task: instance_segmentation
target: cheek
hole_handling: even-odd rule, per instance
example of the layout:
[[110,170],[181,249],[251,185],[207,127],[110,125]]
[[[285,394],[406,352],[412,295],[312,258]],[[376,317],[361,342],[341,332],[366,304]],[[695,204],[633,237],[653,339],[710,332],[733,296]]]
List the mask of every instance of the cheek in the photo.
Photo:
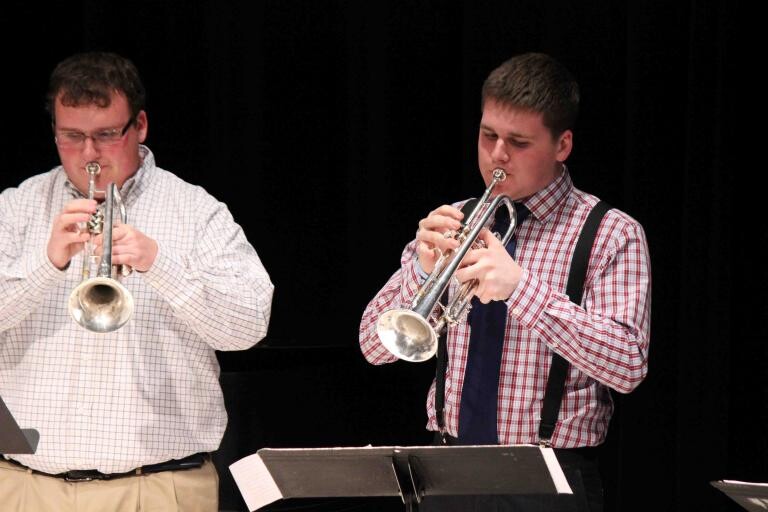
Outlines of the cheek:
[[67,169],[71,169],[73,162],[75,162],[77,158],[75,155],[67,151],[58,150],[59,158],[63,166]]
[[60,160],[61,164],[64,168],[67,175],[71,181],[76,182],[80,176],[79,160],[78,158],[62,154],[60,154]]
[[490,153],[494,150],[495,142],[482,137],[478,138],[478,148],[487,153]]
[[478,143],[478,161],[487,161],[491,159],[491,154],[494,146],[486,141],[480,140]]

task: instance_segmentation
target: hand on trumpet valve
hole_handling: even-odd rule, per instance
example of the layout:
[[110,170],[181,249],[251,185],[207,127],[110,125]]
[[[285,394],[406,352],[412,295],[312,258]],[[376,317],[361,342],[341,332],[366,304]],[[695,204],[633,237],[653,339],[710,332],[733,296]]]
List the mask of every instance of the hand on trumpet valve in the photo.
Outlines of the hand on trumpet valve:
[[[140,272],[146,272],[152,265],[157,257],[158,245],[155,240],[149,237],[129,224],[122,224],[115,227],[112,232],[112,265],[118,265],[127,266]],[[96,254],[101,255],[103,251],[103,234],[95,237]]]
[[459,243],[456,238],[457,233],[462,227],[463,212],[449,205],[443,205],[433,211],[425,218],[419,222],[419,228],[416,235],[418,256],[420,265],[425,272],[431,273],[438,258],[444,253],[459,247]]
[[47,255],[52,264],[60,270],[65,269],[74,255],[80,252],[91,236],[87,228],[87,224],[96,210],[96,201],[88,199],[76,199],[66,203],[63,209],[54,219],[47,247]]
[[455,272],[455,276],[458,281],[463,283],[477,278],[478,284],[473,293],[483,304],[495,300],[507,300],[516,288],[521,278],[522,268],[509,254],[501,242],[492,232],[484,228],[480,233],[477,246],[481,241],[484,247],[478,246],[469,251],[463,260],[461,268]]

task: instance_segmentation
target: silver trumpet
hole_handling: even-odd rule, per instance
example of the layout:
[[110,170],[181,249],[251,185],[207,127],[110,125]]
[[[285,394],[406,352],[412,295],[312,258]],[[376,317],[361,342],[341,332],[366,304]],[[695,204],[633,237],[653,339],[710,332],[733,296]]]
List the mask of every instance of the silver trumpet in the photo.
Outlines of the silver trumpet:
[[[106,186],[104,207],[91,217],[87,228],[92,236],[103,232],[103,250],[96,276],[90,278],[90,264],[94,258],[92,240],[86,242],[83,258],[82,279],[79,285],[71,292],[68,302],[68,310],[75,321],[85,329],[95,332],[112,332],[123,326],[133,314],[134,302],[132,295],[117,279],[118,274],[126,276],[130,273],[129,267],[120,264],[119,268],[112,266],[112,245],[113,211],[117,205],[123,223],[127,222],[126,211],[115,183],[110,183]],[[97,162],[90,162],[85,166],[89,176],[89,200],[95,197],[95,180],[101,169]]]
[[384,347],[400,359],[412,362],[421,362],[430,359],[437,351],[438,337],[446,327],[461,322],[465,317],[474,291],[478,284],[476,278],[461,285],[452,300],[446,305],[439,304],[440,298],[448,287],[456,271],[469,250],[483,246],[482,242],[477,239],[483,227],[487,225],[502,203],[508,208],[510,222],[507,231],[500,239],[505,246],[513,234],[516,224],[516,215],[512,200],[507,195],[498,195],[487,205],[488,199],[497,183],[507,178],[503,169],[494,169],[493,179],[470,213],[465,218],[461,229],[450,236],[460,242],[459,248],[442,253],[435,264],[434,270],[418,291],[408,309],[395,309],[384,312],[377,321],[377,332]]

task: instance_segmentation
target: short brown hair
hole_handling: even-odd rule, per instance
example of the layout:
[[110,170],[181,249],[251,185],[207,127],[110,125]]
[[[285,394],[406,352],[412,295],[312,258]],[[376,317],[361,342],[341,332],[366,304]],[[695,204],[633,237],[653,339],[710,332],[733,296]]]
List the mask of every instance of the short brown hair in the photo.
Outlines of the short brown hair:
[[117,92],[126,96],[133,118],[145,107],[146,94],[137,69],[131,61],[114,53],[102,52],[88,52],[76,54],[60,62],[51,74],[46,101],[46,108],[53,118],[56,99],[60,97],[63,105],[70,106],[95,105],[104,108],[110,105],[112,93]]
[[483,84],[481,108],[490,99],[507,106],[531,111],[542,114],[544,124],[555,138],[574,125],[578,113],[579,97],[579,87],[572,75],[564,66],[550,56],[540,53],[527,53],[511,58],[492,71]]

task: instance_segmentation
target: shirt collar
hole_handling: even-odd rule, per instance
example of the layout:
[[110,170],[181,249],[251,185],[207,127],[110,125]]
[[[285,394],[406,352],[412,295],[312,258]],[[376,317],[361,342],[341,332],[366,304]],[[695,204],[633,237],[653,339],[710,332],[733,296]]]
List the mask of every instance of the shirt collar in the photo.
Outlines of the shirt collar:
[[[155,166],[155,161],[152,153],[149,148],[143,145],[139,145],[139,149],[141,164],[137,171],[127,180],[124,183],[120,190],[120,195],[124,203],[128,205],[134,202],[148,186],[151,180]],[[84,198],[86,196],[74,186],[66,176],[62,167],[61,170],[65,177],[65,187],[69,194],[74,198]]]
[[548,186],[537,192],[523,201],[524,205],[531,211],[531,215],[542,223],[546,223],[551,215],[559,208],[570,194],[573,189],[573,184],[567,167],[563,163],[563,172],[551,183]]

